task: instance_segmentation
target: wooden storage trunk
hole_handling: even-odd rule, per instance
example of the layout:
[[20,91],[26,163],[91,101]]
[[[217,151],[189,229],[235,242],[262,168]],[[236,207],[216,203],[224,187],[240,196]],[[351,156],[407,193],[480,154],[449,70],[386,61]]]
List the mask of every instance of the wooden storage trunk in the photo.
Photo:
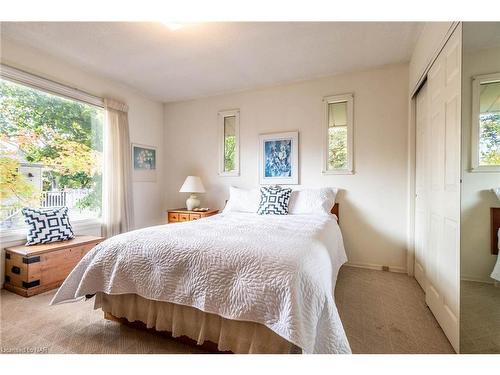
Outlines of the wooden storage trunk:
[[39,245],[10,247],[5,249],[5,289],[9,290],[23,296],[28,297],[37,294],[59,287],[71,271],[85,254],[105,238],[90,236],[78,236],[71,240]]

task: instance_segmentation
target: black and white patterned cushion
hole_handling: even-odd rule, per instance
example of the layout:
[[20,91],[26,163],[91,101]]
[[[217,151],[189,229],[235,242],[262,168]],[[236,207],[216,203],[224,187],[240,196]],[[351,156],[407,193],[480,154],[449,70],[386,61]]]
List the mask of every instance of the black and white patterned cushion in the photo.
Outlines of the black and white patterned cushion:
[[74,234],[68,217],[68,207],[61,207],[63,208],[41,209],[22,208],[22,211],[25,221],[28,226],[27,245],[41,244],[66,240],[74,238]]
[[288,206],[291,194],[292,189],[288,188],[284,188],[277,186],[261,187],[261,197],[259,207],[257,213],[261,215],[288,215]]

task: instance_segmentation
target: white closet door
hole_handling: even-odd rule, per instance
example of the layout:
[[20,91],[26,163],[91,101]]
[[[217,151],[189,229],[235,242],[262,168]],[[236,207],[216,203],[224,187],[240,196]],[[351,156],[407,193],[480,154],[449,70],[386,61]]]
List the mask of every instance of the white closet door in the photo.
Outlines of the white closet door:
[[416,100],[416,165],[415,188],[415,257],[414,276],[424,291],[426,291],[425,260],[428,249],[429,215],[429,150],[428,152],[429,137],[427,93],[427,82],[418,92]]
[[455,350],[458,351],[459,335],[459,245],[460,223],[460,114],[461,92],[461,30],[459,26],[449,40],[428,73],[428,93],[430,140],[428,147],[430,159],[429,212],[429,246],[425,256],[426,292],[426,301]]

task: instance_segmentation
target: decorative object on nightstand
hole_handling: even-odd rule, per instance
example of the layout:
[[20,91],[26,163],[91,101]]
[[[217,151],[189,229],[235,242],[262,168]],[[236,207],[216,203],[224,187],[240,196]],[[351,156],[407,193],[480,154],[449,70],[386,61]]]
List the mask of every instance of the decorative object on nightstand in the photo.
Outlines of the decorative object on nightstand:
[[168,223],[180,222],[197,220],[218,214],[219,210],[215,209],[208,209],[201,211],[201,209],[196,211],[192,210],[188,210],[184,208],[178,209],[171,209],[167,211],[167,217]]
[[188,176],[179,191],[180,192],[184,192],[191,193],[190,197],[186,200],[186,204],[187,210],[191,211],[195,208],[198,208],[200,205],[200,201],[195,193],[205,193],[205,189],[201,180],[199,176]]

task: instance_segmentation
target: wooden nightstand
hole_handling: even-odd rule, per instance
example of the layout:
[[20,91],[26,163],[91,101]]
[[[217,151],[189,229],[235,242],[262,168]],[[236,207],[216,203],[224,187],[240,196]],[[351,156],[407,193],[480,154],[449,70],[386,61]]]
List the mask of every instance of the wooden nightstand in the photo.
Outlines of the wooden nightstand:
[[174,209],[167,210],[167,216],[166,218],[168,223],[182,222],[196,220],[218,214],[219,210],[215,209],[211,209],[208,211],[201,212],[199,211],[190,211],[184,208]]

